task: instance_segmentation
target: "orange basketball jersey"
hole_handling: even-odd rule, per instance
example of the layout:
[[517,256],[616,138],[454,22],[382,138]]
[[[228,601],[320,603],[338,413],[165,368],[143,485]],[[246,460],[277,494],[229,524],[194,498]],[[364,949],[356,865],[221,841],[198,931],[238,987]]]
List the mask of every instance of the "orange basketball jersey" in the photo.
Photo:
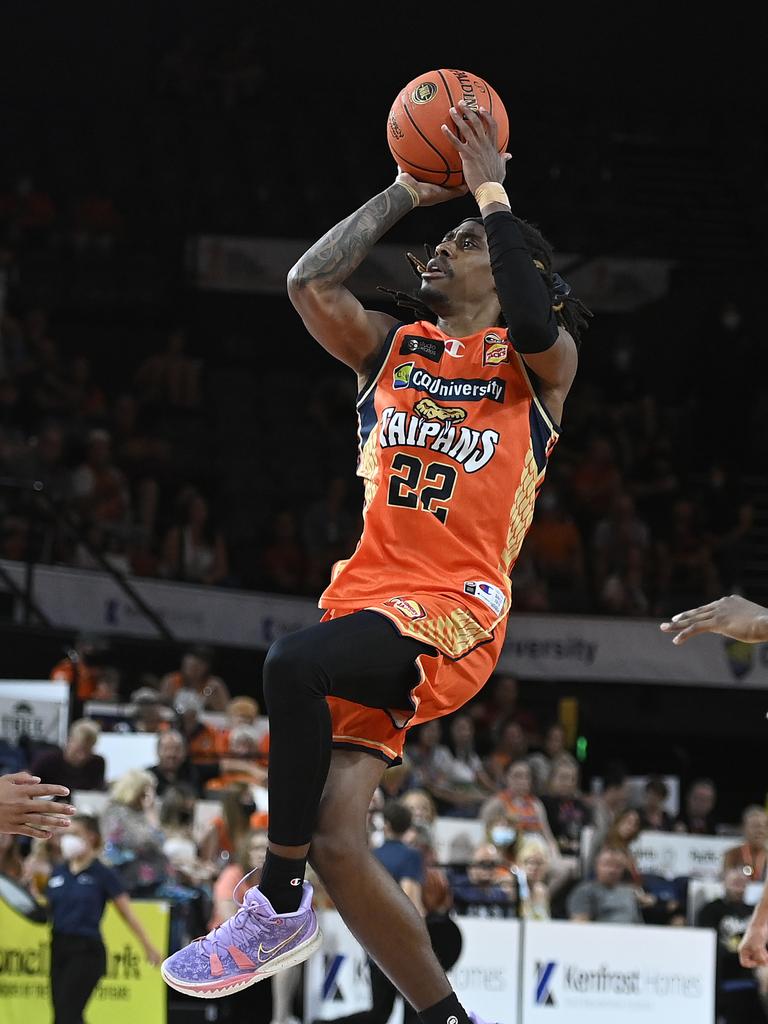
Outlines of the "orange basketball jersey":
[[[490,634],[509,611],[511,596],[510,574],[532,521],[535,498],[559,431],[538,399],[521,357],[514,350],[503,328],[491,327],[466,338],[451,338],[427,321],[398,325],[388,336],[377,368],[361,392],[358,403],[360,446],[358,473],[364,480],[364,529],[353,556],[334,565],[331,583],[320,597],[320,608],[345,610],[388,605],[397,615],[390,616],[398,623],[430,618],[414,595],[432,595],[439,604],[448,598],[466,610]],[[457,650],[432,637],[435,646],[454,658]]]

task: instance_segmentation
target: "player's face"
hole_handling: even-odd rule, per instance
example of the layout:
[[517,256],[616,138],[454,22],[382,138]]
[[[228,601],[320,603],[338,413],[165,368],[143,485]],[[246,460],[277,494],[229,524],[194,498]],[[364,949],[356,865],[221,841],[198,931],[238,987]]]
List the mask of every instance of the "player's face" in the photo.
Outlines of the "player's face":
[[424,302],[462,299],[483,301],[495,290],[485,232],[482,225],[472,221],[464,221],[456,228],[448,232],[436,247],[434,257],[428,262],[426,271],[422,275],[420,297]]

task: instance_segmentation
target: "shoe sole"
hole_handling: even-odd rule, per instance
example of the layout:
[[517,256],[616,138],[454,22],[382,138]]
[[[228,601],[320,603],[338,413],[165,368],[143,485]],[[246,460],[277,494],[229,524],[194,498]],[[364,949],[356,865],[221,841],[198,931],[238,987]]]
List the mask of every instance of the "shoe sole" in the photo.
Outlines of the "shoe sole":
[[241,975],[230,981],[223,980],[217,983],[185,983],[166,973],[165,964],[161,965],[161,976],[167,985],[180,993],[200,998],[213,999],[237,993],[285,969],[296,966],[308,959],[322,943],[322,935],[318,926],[312,936],[296,947],[266,964],[256,972],[249,975]]

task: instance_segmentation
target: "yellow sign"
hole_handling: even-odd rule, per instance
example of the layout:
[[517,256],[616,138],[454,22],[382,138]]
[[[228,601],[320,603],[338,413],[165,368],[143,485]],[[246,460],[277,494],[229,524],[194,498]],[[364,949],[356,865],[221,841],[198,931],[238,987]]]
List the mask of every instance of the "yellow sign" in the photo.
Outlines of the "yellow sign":
[[[109,903],[102,922],[102,933],[107,951],[107,973],[97,987],[86,1009],[85,1018],[89,1024],[135,1024],[139,1020],[162,1024],[166,1023],[167,989],[158,970],[146,961],[142,947],[113,906]],[[50,948],[50,926],[30,923],[0,900],[0,999],[2,1024],[50,1024],[52,1017],[49,987]],[[167,903],[132,901],[134,911],[154,945],[162,952],[168,949],[169,912]]]

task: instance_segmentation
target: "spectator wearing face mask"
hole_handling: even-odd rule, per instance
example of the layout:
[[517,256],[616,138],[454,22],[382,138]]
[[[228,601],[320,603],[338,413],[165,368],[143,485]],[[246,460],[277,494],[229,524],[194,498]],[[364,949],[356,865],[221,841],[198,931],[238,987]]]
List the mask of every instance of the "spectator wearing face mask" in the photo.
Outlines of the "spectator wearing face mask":
[[520,760],[513,763],[506,772],[506,787],[498,794],[485,802],[480,813],[481,820],[487,824],[493,817],[503,814],[510,818],[518,835],[537,834],[544,838],[555,859],[559,859],[559,851],[548,822],[546,812],[541,800],[532,793],[532,773],[528,762]]
[[154,946],[135,915],[121,879],[99,859],[101,836],[97,819],[84,815],[73,817],[69,831],[60,838],[62,862],[53,869],[46,887],[46,895],[52,927],[50,966],[50,988],[54,1014],[54,1024],[76,1024],[82,1020],[85,1008],[99,980],[106,972],[106,952],[100,932],[100,924],[107,902],[111,901],[141,944],[148,960],[154,967],[160,964],[163,956]]

